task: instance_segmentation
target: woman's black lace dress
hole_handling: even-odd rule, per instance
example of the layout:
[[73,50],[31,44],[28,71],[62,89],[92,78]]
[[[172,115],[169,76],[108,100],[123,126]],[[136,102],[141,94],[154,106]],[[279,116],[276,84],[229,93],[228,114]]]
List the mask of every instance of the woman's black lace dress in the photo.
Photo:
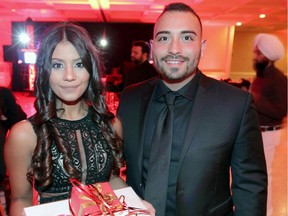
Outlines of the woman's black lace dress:
[[[86,116],[80,120],[72,121],[60,119],[56,119],[57,124],[57,128],[61,136],[64,140],[72,154],[74,166],[76,167],[81,175],[79,180],[83,183],[88,184],[92,184],[92,183],[108,181],[111,173],[113,161],[111,149],[102,134],[96,123],[92,121],[92,114],[90,110]],[[52,147],[53,173],[53,182],[51,186],[47,188],[36,187],[40,197],[40,204],[44,203],[67,199],[70,194],[71,185],[69,181],[69,177],[64,170],[62,157],[63,157],[57,149],[54,143]],[[33,126],[33,117],[29,118],[29,119]]]

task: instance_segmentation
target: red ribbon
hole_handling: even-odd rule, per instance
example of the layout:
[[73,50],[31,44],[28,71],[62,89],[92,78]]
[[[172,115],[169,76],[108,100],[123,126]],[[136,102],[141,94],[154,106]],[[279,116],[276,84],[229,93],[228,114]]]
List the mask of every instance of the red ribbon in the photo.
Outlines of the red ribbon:
[[[107,215],[114,216],[116,212],[121,212],[128,211],[127,216],[132,215],[137,215],[142,214],[149,215],[149,211],[143,209],[131,207],[128,206],[125,201],[125,196],[122,195],[119,197],[120,205],[113,206],[108,204],[105,198],[105,195],[103,195],[101,190],[92,184],[86,185],[83,184],[76,179],[71,177],[70,181],[72,185],[72,187],[76,189],[82,194],[90,199],[96,203],[98,207],[101,206],[105,206],[105,209],[103,213],[103,209],[99,208],[100,210],[101,211],[91,213],[84,216],[96,216]],[[71,201],[71,197],[69,200],[69,207],[71,212],[73,216],[77,216],[72,207]]]

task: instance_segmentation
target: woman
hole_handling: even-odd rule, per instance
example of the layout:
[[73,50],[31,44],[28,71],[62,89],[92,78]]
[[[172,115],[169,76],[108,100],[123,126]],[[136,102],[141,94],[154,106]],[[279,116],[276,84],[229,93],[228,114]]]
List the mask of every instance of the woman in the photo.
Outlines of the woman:
[[11,187],[11,201],[10,216],[19,216],[25,207],[33,205],[33,186],[38,192],[41,204],[68,198],[71,185],[68,180],[73,177],[86,184],[108,181],[112,184],[122,180],[118,177],[120,168],[124,166],[122,151],[121,124],[108,109],[104,99],[105,92],[101,80],[102,67],[98,51],[94,47],[88,33],[82,27],[69,23],[60,23],[47,30],[42,39],[37,55],[36,67],[35,94],[36,98],[35,103],[36,113],[27,120],[17,123],[12,129],[5,146],[5,156]]

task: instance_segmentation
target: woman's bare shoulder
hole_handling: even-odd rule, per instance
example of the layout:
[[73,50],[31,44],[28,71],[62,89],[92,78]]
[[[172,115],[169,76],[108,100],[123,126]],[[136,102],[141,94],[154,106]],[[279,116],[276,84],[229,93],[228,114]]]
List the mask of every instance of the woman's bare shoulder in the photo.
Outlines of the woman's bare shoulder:
[[31,124],[28,120],[24,120],[15,124],[11,129],[7,138],[6,142],[7,146],[8,144],[12,147],[14,148],[18,148],[22,149],[24,147],[34,149],[36,145],[36,142],[37,138],[33,128]]

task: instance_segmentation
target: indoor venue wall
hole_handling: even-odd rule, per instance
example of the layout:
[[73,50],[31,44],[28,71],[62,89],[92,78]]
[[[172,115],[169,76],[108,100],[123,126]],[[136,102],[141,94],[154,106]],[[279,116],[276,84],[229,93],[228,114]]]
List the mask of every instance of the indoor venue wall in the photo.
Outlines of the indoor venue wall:
[[12,43],[12,36],[11,38],[12,32],[12,26],[10,21],[6,21],[2,19],[3,20],[0,19],[0,64],[0,86],[2,86],[10,88],[12,76],[12,63],[7,61],[4,61],[4,50],[2,47],[5,45],[11,45]]
[[217,79],[221,79],[229,76],[230,72],[230,66],[232,50],[233,45],[234,31],[235,30],[234,26],[223,26],[207,25],[203,25],[203,40],[206,40],[206,48],[200,61],[199,67],[203,73],[209,76],[213,77]]

